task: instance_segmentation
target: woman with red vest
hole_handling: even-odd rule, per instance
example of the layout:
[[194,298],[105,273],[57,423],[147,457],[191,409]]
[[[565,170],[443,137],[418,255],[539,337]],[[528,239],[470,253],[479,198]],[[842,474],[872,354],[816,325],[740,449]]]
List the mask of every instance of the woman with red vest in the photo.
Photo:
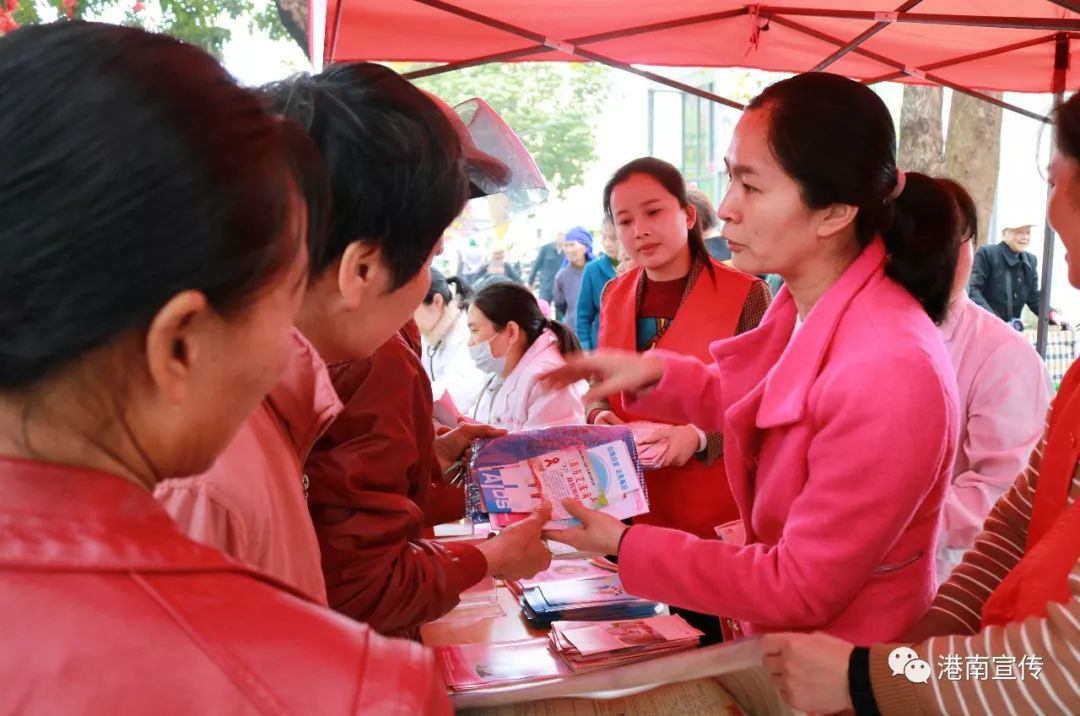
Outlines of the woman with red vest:
[[[710,343],[756,328],[771,300],[765,282],[725,266],[709,257],[682,176],[674,166],[650,156],[634,160],[616,171],[604,189],[604,211],[613,220],[620,243],[638,267],[610,281],[602,293],[598,348],[642,352],[657,348],[706,360]],[[700,537],[715,537],[715,528],[739,517],[722,464],[723,442],[721,433],[707,433],[690,424],[661,427],[643,442],[667,441],[668,447],[660,469],[645,473],[651,511],[634,521],[684,530]],[[627,408],[618,394],[590,406],[589,423],[614,424],[646,419]]]
[[[831,713],[854,708],[858,716],[954,713],[1080,713],[1080,498],[1080,363],[1072,364],[1050,409],[1046,432],[1010,491],[1000,498],[971,549],[941,588],[926,616],[893,643],[861,648],[823,634],[778,634],[765,637],[766,666],[788,701],[799,710]],[[1075,95],[1057,111],[1057,148],[1050,167],[1049,222],[1059,233],[1070,260],[1068,274],[1070,285],[1080,289],[1080,99]],[[908,660],[930,664],[930,683],[917,683],[896,672],[906,669]]]

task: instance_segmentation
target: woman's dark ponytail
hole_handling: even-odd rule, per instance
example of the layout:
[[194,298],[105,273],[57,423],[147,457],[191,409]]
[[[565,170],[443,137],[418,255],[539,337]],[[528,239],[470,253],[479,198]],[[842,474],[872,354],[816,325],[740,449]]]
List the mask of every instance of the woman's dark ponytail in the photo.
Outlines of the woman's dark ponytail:
[[436,294],[442,297],[444,306],[450,305],[452,299],[456,299],[457,306],[463,309],[467,307],[468,302],[472,295],[472,290],[468,282],[456,275],[448,278],[437,269],[430,268],[431,280],[430,287],[423,301],[424,305],[431,305]]
[[557,320],[551,319],[546,319],[546,328],[551,331],[557,337],[560,353],[565,356],[582,352],[580,343],[576,336],[567,325]]
[[551,330],[557,339],[561,355],[567,355],[580,352],[581,348],[579,341],[570,329],[561,322],[549,319],[543,314],[535,297],[525,287],[512,283],[497,283],[486,286],[475,294],[472,304],[501,331],[511,320],[520,327],[526,336],[526,347],[530,347],[545,330]]
[[892,202],[892,224],[882,234],[889,257],[885,272],[915,296],[935,323],[943,321],[946,315],[957,263],[956,209],[950,193],[936,180],[922,173],[907,173],[901,192]]
[[453,287],[454,295],[457,304],[460,309],[466,309],[473,295],[473,291],[471,285],[463,278],[459,276],[453,276],[446,279],[449,286]]
[[817,210],[837,203],[858,207],[855,226],[858,243],[864,247],[881,235],[889,255],[887,273],[917,299],[935,323],[944,318],[956,263],[955,217],[950,196],[936,181],[919,174],[906,175],[906,184],[896,191],[901,177],[896,165],[896,134],[891,115],[880,97],[863,84],[829,73],[804,73],[771,85],[748,105],[748,110],[768,113],[770,147],[783,169],[799,183],[804,203]]

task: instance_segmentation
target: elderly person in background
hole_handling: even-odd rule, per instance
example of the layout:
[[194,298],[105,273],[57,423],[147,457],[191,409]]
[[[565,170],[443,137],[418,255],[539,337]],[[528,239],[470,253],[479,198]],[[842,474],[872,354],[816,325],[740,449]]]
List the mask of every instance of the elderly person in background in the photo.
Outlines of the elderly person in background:
[[587,263],[593,259],[592,234],[582,227],[574,227],[567,232],[564,242],[564,252],[567,258],[555,279],[553,300],[557,319],[566,323],[575,334],[577,306],[584,270]]
[[[1019,322],[1023,308],[1027,306],[1036,316],[1040,315],[1041,301],[1037,257],[1025,249],[1030,245],[1032,224],[1003,229],[1001,242],[981,247],[976,254],[970,280],[969,293],[973,301],[1019,329],[1023,326]],[[1048,317],[1051,323],[1058,324],[1061,318],[1051,308]]]

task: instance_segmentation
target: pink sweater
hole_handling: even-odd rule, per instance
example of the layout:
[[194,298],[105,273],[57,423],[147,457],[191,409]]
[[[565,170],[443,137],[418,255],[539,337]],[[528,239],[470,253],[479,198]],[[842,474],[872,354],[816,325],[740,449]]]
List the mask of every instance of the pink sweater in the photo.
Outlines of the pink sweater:
[[935,594],[934,549],[940,511],[953,464],[958,428],[956,381],[938,332],[918,303],[884,273],[885,253],[881,240],[872,242],[817,304],[793,337],[797,309],[787,288],[781,290],[758,329],[712,345],[713,366],[679,355],[663,354],[666,369],[659,384],[633,401],[632,409],[664,420],[693,423],[707,430],[724,430],[726,468],[746,535],[746,546],[701,539],[678,531],[642,525],[633,527],[623,541],[619,569],[628,592],[739,621],[747,632],[822,630],[862,645],[892,638],[922,616]]
[[154,495],[189,537],[218,549],[305,593],[314,601],[326,605],[327,598],[318,542],[307,504],[303,463],[312,446],[343,408],[321,358],[299,331],[293,330],[294,352],[280,381],[241,427],[238,433],[208,472],[197,476],[165,480],[156,486]]

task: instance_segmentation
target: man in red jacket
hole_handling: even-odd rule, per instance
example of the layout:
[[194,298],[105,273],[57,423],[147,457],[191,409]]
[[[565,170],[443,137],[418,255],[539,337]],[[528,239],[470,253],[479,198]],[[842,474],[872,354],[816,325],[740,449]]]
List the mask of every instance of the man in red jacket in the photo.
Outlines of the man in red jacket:
[[[349,361],[329,366],[331,378],[345,409],[312,451],[305,468],[310,480],[309,503],[319,538],[330,606],[342,613],[364,622],[383,634],[413,636],[420,625],[441,616],[458,604],[460,593],[488,575],[491,561],[475,547],[458,542],[441,544],[424,538],[424,527],[461,518],[464,512],[463,491],[442,481],[443,470],[462,452],[472,437],[500,432],[486,426],[466,426],[438,438],[433,433],[431,387],[415,349],[407,342],[407,327],[367,360]],[[506,540],[495,538],[483,546],[501,548]]]

